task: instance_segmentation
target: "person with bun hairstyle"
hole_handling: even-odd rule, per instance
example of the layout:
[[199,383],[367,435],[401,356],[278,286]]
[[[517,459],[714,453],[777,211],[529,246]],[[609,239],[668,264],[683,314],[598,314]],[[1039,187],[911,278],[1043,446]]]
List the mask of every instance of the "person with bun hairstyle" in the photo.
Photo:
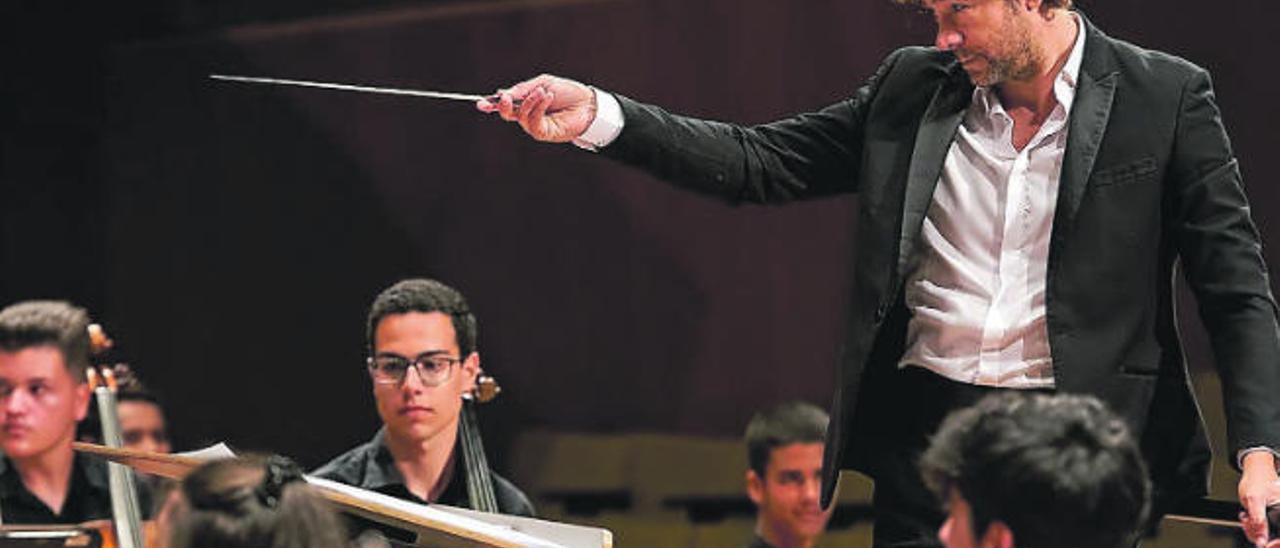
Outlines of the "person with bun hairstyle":
[[166,506],[160,519],[163,527],[167,527],[169,548],[347,548],[348,542],[345,527],[335,510],[303,480],[301,469],[290,458],[274,456],[250,456],[209,462],[198,468],[185,478]]

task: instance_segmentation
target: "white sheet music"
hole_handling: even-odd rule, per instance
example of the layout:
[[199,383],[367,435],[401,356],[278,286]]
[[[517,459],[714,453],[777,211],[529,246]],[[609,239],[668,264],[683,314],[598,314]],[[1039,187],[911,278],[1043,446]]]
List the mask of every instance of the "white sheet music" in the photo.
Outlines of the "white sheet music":
[[517,531],[507,526],[488,523],[469,517],[445,511],[439,508],[411,502],[375,492],[350,486],[329,480],[309,476],[305,476],[306,481],[311,485],[318,488],[332,490],[357,499],[370,502],[420,519],[438,529],[442,527],[448,529],[474,531],[520,546],[535,548],[577,548],[560,544]]
[[237,455],[222,441],[214,445],[200,449],[174,454],[178,456],[192,458],[206,461],[233,458]]

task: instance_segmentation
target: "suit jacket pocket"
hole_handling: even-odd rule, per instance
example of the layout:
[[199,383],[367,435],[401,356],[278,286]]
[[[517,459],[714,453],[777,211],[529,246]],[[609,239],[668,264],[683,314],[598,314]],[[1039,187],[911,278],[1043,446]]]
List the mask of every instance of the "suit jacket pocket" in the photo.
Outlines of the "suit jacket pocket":
[[1119,165],[1106,167],[1095,172],[1092,178],[1094,187],[1100,187],[1121,184],[1127,184],[1151,180],[1153,176],[1157,171],[1157,165],[1155,159],[1151,157],[1146,157],[1135,161]]

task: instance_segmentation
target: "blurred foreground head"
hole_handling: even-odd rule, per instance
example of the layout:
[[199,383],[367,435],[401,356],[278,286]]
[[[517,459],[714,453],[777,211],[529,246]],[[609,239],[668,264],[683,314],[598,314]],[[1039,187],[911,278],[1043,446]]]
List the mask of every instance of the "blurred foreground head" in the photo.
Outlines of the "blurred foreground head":
[[346,531],[334,509],[302,479],[301,470],[289,459],[277,456],[249,456],[210,462],[195,470],[182,481],[181,487],[173,496],[164,519],[169,529],[170,548],[344,548],[348,545]]
[[948,517],[938,535],[948,548],[986,547],[1063,548],[1073,547],[1130,548],[1148,514],[1151,489],[1144,462],[1126,424],[1095,398],[1086,396],[1003,393],[986,397],[972,407],[957,411],[945,420],[920,461],[924,480],[946,506]]

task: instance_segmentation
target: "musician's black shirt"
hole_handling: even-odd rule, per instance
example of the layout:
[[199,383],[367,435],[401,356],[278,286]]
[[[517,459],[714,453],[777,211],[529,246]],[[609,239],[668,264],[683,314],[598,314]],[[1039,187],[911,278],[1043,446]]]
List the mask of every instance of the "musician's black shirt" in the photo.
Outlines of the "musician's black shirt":
[[[73,461],[71,478],[66,498],[60,513],[56,513],[27,489],[13,463],[6,457],[0,460],[0,520],[5,524],[75,524],[98,519],[109,519],[112,515],[109,483],[106,462],[96,457],[76,453]],[[150,496],[144,489],[139,492],[140,507],[145,516],[150,513]]]
[[[385,427],[369,441],[337,457],[314,471],[311,475],[366,489],[416,503],[426,504],[433,501],[423,500],[409,491],[399,470],[395,467],[394,460],[385,442]],[[495,493],[500,513],[519,516],[534,517],[534,509],[527,496],[511,482],[491,471]],[[465,468],[458,463],[455,467],[452,479],[435,503],[463,508],[470,508],[467,490]],[[358,521],[352,524],[354,534],[372,524]]]

